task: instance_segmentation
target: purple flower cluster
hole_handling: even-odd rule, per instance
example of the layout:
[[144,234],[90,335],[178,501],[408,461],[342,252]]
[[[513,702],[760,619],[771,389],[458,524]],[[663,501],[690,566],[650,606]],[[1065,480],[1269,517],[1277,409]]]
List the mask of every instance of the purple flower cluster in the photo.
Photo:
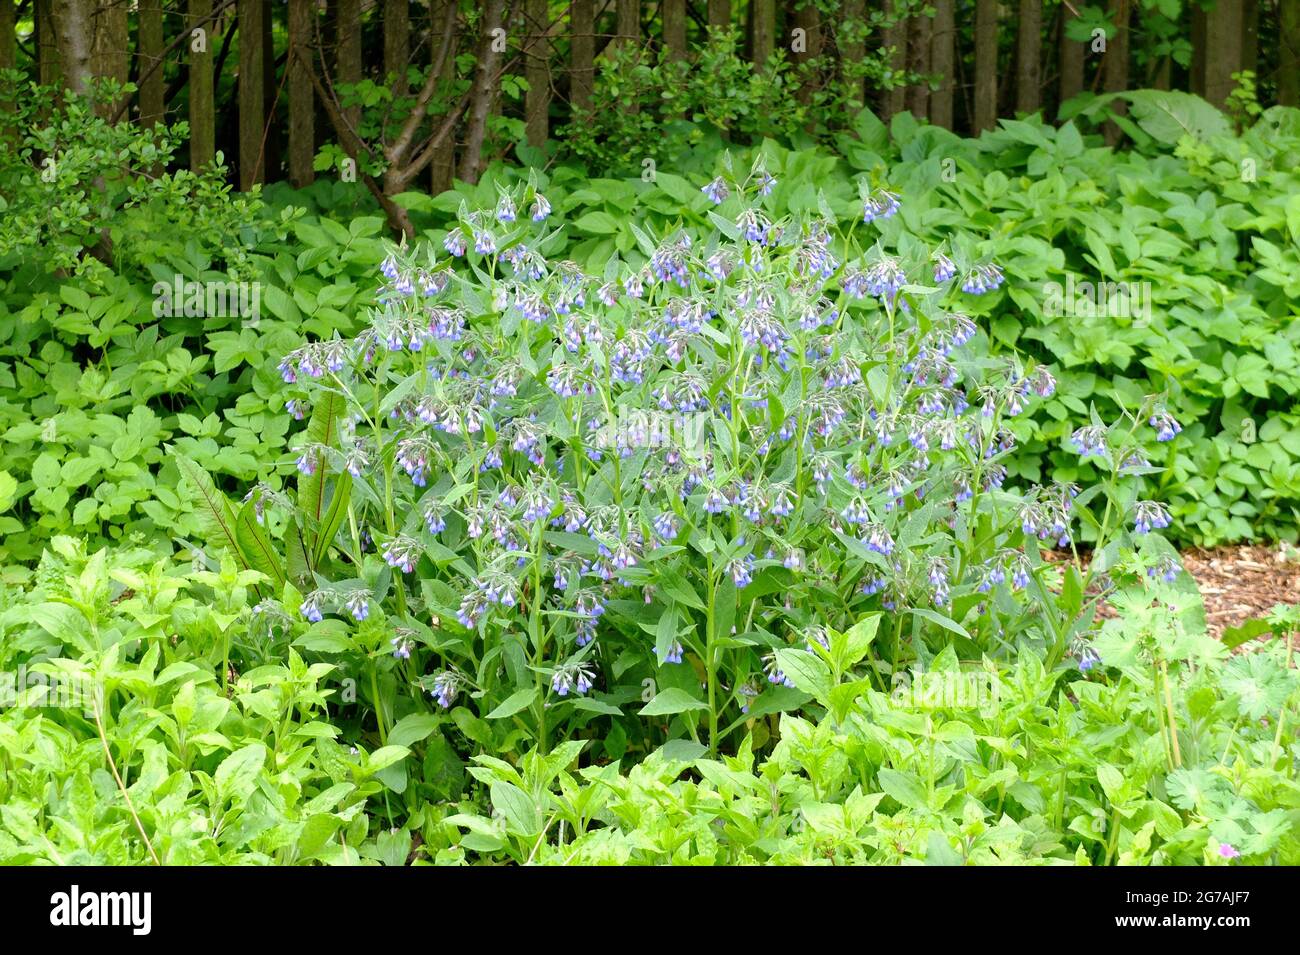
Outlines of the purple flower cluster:
[[[537,666],[558,698],[590,693],[598,684],[620,641],[645,640],[655,613],[682,612],[721,585],[741,591],[763,633],[808,633],[800,579],[849,595],[853,608],[961,607],[965,593],[1029,587],[1040,542],[1069,547],[1077,489],[1069,484],[1002,492],[1014,439],[1004,421],[1056,392],[1051,370],[1001,358],[975,360],[961,351],[980,334],[975,320],[945,304],[958,288],[926,289],[957,278],[958,266],[944,251],[877,245],[865,253],[841,237],[836,223],[815,215],[774,221],[757,201],[776,181],[758,168],[745,182],[719,176],[701,189],[711,202],[740,210],[718,221],[721,233],[700,237],[681,227],[656,238],[636,229],[635,265],[612,259],[599,278],[542,253],[549,246],[526,219],[544,220],[551,206],[531,184],[523,194],[502,191],[490,211],[463,211],[442,244],[452,257],[484,256],[459,269],[398,251],[383,260],[379,305],[359,336],[302,345],[279,365],[296,410],[322,388],[348,395],[352,416],[339,450],[308,442],[297,451],[302,474],[350,472],[357,522],[374,530],[383,562],[417,614],[455,606],[455,623],[492,648],[509,635],[496,666],[524,667],[517,640],[544,648]],[[300,613],[315,622],[335,606],[357,622],[387,619],[375,593],[320,590],[304,597]],[[900,197],[880,187],[863,194],[864,221],[886,220],[900,212]],[[446,709],[469,683],[458,671],[443,668],[424,685]],[[1002,269],[988,262],[963,273],[960,290],[981,295],[1003,284]],[[1088,424],[1070,439],[1080,455],[1110,458],[1108,429]],[[1168,526],[1168,511],[1152,501],[1133,509],[1137,532]],[[995,530],[973,555],[960,549],[991,514]],[[762,667],[770,685],[794,685],[769,654]],[[735,674],[740,699],[763,683],[751,670]],[[1162,441],[1179,427],[1161,411],[1150,418]],[[416,643],[402,635],[391,641],[395,657],[409,659]],[[684,646],[673,639],[659,663],[681,664]],[[664,429],[647,412],[670,419]]]

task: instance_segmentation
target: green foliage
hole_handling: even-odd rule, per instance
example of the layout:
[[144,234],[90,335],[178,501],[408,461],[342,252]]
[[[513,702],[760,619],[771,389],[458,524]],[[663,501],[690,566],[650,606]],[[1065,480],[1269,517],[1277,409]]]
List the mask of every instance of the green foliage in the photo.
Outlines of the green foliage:
[[[1184,431],[1171,446],[1147,448],[1167,469],[1153,484],[1174,507],[1176,536],[1201,542],[1296,536],[1300,419],[1292,407],[1300,379],[1293,319],[1299,294],[1300,122],[1294,110],[1272,109],[1238,138],[1207,104],[1183,94],[1133,93],[1129,121],[1143,151],[1112,153],[1076,127],[1012,121],[974,143],[898,116],[891,131],[863,111],[832,153],[762,146],[770,170],[781,179],[771,207],[776,215],[812,210],[820,191],[840,221],[851,219],[857,171],[872,173],[909,191],[908,228],[931,243],[976,236],[1007,271],[1008,284],[982,301],[975,317],[990,325],[993,347],[1050,362],[1062,386],[1058,395],[1016,426],[1021,447],[1009,465],[1014,479],[1086,481],[1090,472],[1060,447],[1071,416],[1095,402],[1104,418],[1148,393],[1167,390]],[[228,490],[252,480],[280,485],[291,431],[270,357],[282,355],[303,337],[355,332],[361,308],[374,303],[383,224],[360,185],[322,180],[303,193],[273,187],[267,210],[239,209],[212,189],[121,208],[133,224],[114,248],[127,256],[113,272],[83,251],[68,276],[49,255],[12,257],[0,289],[0,453],[14,488],[0,496],[0,557],[31,561],[54,533],[115,540],[128,531],[196,533],[193,505],[175,492],[179,474],[166,446],[192,458]],[[548,195],[570,223],[552,239],[555,253],[594,271],[636,246],[628,221],[655,235],[679,226],[700,235],[711,226],[699,187],[721,164],[708,142],[647,180],[593,177],[564,165],[549,174]],[[258,283],[261,317],[253,323],[231,315],[154,315],[158,282],[170,287],[177,277],[201,287],[232,281]],[[1148,283],[1151,318],[1049,313],[1046,282],[1065,288],[1073,283]],[[462,201],[484,206],[522,173],[496,167],[480,184],[438,197],[402,195],[422,237],[440,240]],[[9,206],[17,222],[52,204],[39,175],[40,154],[29,150],[5,168],[23,186]],[[100,229],[69,225],[46,243],[62,257],[85,249]],[[182,243],[168,221],[241,221],[239,228],[188,228]],[[82,194],[98,160],[74,178]],[[103,126],[104,135],[119,138],[126,127]],[[31,230],[6,232],[16,244]],[[32,117],[33,140],[46,128]]]
[[[748,83],[722,45],[710,77],[679,83],[672,63],[613,65],[646,113],[600,109],[607,136],[577,132],[570,142],[596,168],[502,169],[441,196],[403,195],[419,239],[394,251],[362,186],[338,181],[232,200],[217,171],[152,178],[183,132],[111,126],[76,99],[57,109],[39,90],[18,106],[20,148],[0,154],[6,221],[0,232],[0,675],[0,731],[0,861],[15,863],[796,863],[1297,864],[1295,607],[1208,639],[1202,605],[1165,542],[1124,529],[1136,501],[1168,500],[1181,539],[1296,538],[1299,495],[1300,112],[1274,108],[1255,117],[1246,76],[1230,119],[1185,93],[1129,92],[1123,118],[1108,97],[1080,96],[1064,127],[1014,120],[972,142],[898,116],[888,129],[864,110],[843,129],[768,116],[769,85]],[[608,353],[688,294],[671,288],[641,312],[624,300],[607,320],[555,331],[523,320],[513,304],[530,287],[500,254],[528,242],[549,262],[538,287],[553,306],[582,274],[594,288],[641,274],[653,256],[747,252],[736,221],[751,212],[774,228],[821,235],[840,262],[898,257],[914,273],[905,314],[833,283],[835,334],[800,341],[785,370],[749,364],[740,322],[712,321],[683,347],[712,401],[710,481],[797,486],[794,523],[699,514],[700,489],[645,488],[647,456],[588,443],[581,402],[548,393],[548,374],[572,361],[574,336],[608,372]],[[979,331],[953,361],[994,399],[983,468],[1007,468],[1006,483],[948,507],[954,471],[936,451],[890,508],[883,478],[910,457],[905,432],[853,486],[839,459],[822,514],[807,510],[809,462],[760,442],[824,384],[822,358],[848,360],[864,377],[855,399],[880,416],[913,399],[902,370],[960,297],[924,273],[932,251],[951,256],[962,274],[996,261],[1006,282],[961,302]],[[520,220],[445,276],[469,338],[303,374],[303,341],[325,351],[427,316],[425,301],[395,301],[380,269],[425,278],[459,229],[471,245],[504,194],[519,197]],[[415,402],[430,396],[480,410],[504,467],[440,436],[426,488],[409,482]],[[545,516],[619,511],[598,535],[516,520],[506,542],[468,533],[475,506],[564,485]],[[648,545],[597,594],[607,609],[596,644],[577,645],[585,613],[551,586],[557,562],[587,563],[627,541]],[[1050,481],[1081,486],[1072,506],[1092,560],[1054,563],[1021,524]],[[760,242],[765,287],[787,311],[807,290],[793,254]],[[899,547],[887,560],[840,520],[858,493]],[[520,410],[555,440],[537,479],[517,448]],[[483,404],[460,376],[431,377],[436,361],[516,387]],[[456,620],[481,582],[509,585],[516,603]],[[888,187],[905,200],[861,242],[863,202]],[[207,307],[214,287],[255,283],[258,311]],[[981,590],[980,569],[1023,555],[1024,583]],[[644,409],[654,396],[604,377],[607,411]],[[1099,308],[1082,283],[1142,289],[1118,315]],[[1037,367],[1056,377],[1056,393],[1011,411]],[[1135,142],[1127,154],[1102,148],[1093,129],[1109,117]],[[1107,454],[1081,457],[1069,441],[1079,424],[1099,429]],[[521,221],[540,188],[558,213],[546,226]],[[723,152],[717,131],[784,139]],[[680,532],[649,547],[653,519],[672,511]],[[949,563],[951,595],[929,596],[936,561]],[[732,197],[714,206],[701,189],[720,175]],[[1166,413],[1183,425],[1171,441],[1154,440]],[[660,120],[686,117],[643,154]],[[730,291],[696,287],[733,313]],[[578,672],[599,677],[591,693],[574,690]],[[410,573],[392,554],[414,541]],[[1120,617],[1094,625],[1103,599]],[[669,157],[647,175],[639,156]],[[803,82],[778,61],[779,84]],[[890,593],[859,585],[889,575]]]
[[[1294,786],[1294,741],[1279,747],[1266,719],[1297,704],[1297,681],[1277,648],[1197,669],[1171,683],[1172,713],[1181,739],[1181,762],[1172,767],[1164,755],[1168,712],[1159,681],[1138,674],[1069,681],[1031,654],[997,675],[996,707],[908,706],[909,695],[866,691],[839,725],[783,713],[774,731],[781,741],[761,762],[747,744],[737,755],[716,760],[688,748],[666,747],[625,770],[614,765],[567,767],[547,787],[526,756],[522,772],[486,758],[471,773],[489,783],[493,815],[452,815],[466,856],[550,864],[880,864],[975,865],[1024,864],[1216,865],[1234,850],[1247,864],[1288,864],[1300,857]],[[927,675],[958,683],[965,675],[950,662]],[[1259,699],[1248,723],[1238,715]]]
[[[485,721],[400,711],[383,744],[355,694],[357,674],[311,659],[332,629],[294,621],[252,601],[253,572],[185,564],[135,545],[92,553],[60,536],[24,589],[0,592],[0,860],[10,864],[148,864],[153,853],[165,864],[380,864],[494,862],[545,864],[1007,864],[1226,864],[1228,846],[1242,863],[1284,865],[1300,862],[1295,774],[1300,683],[1280,641],[1234,656],[1205,636],[1198,600],[1126,566],[1116,573],[1126,618],[1108,624],[1096,645],[1103,659],[1086,673],[1049,667],[1033,652],[1005,664],[961,664],[950,650],[880,690],[870,684],[875,629],[869,623],[821,652],[795,649],[798,673],[827,673],[824,693],[846,690],[839,715],[815,705],[798,714],[750,713],[737,751],[713,757],[689,740],[672,741],[637,760],[611,752],[611,740],[576,738],[506,760],[496,755]],[[474,739],[484,748],[466,763],[448,744]],[[1277,626],[1294,628],[1295,610],[1278,611]]]

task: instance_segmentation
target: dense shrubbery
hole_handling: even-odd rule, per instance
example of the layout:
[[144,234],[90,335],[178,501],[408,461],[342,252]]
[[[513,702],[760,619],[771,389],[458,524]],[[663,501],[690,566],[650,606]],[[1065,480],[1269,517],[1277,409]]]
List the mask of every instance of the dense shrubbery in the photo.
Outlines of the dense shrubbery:
[[[93,691],[73,706],[0,712],[0,859],[16,862],[814,862],[1296,862],[1294,614],[1279,611],[1268,627],[1289,643],[1233,658],[1207,635],[1199,598],[1158,529],[1197,539],[1296,534],[1293,420],[1300,130],[1295,111],[1272,110],[1240,137],[1199,101],[1130,94],[1135,153],[1092,147],[1076,127],[1014,121],[974,142],[897,117],[888,132],[865,111],[831,152],[776,145],[725,153],[706,141],[647,178],[609,179],[578,168],[504,169],[443,196],[401,195],[421,238],[395,247],[354,183],[231,201],[214,180],[106,181],[116,150],[146,162],[169,138],[131,145],[71,107],[31,144],[83,124],[94,130],[54,188],[64,212],[98,195],[48,247],[13,227],[3,233],[0,356],[0,672],[38,674],[23,703],[77,685]],[[1091,315],[1053,307],[1051,285],[1149,281],[1151,315]],[[241,280],[259,283],[255,314],[190,293]],[[29,220],[40,187],[21,163],[0,167]],[[201,232],[181,247],[160,232],[173,213]],[[1099,626],[1101,600],[1121,616]]]
[[[1008,276],[1005,286],[971,305],[971,317],[991,331],[992,349],[1046,362],[1061,384],[1058,394],[1015,424],[1021,450],[1006,462],[1013,480],[1085,482],[1093,473],[1064,446],[1073,424],[1094,403],[1104,420],[1150,393],[1169,391],[1171,412],[1186,426],[1173,444],[1146,448],[1166,470],[1151,490],[1171,503],[1177,537],[1207,542],[1261,535],[1294,538],[1300,449],[1293,397],[1300,381],[1295,361],[1297,160],[1300,137],[1295,111],[1272,110],[1239,139],[1199,101],[1174,99],[1173,115],[1132,93],[1135,130],[1150,129],[1146,152],[1118,153],[1090,146],[1075,129],[1010,122],[975,142],[898,117],[891,137],[866,113],[839,146],[842,157],[765,145],[766,166],[780,181],[767,206],[773,216],[813,212],[823,200],[840,225],[858,216],[854,170],[876,173],[911,197],[901,217],[910,231],[928,243],[979,240]],[[0,302],[10,319],[0,349],[0,445],[8,477],[0,477],[6,558],[32,561],[56,532],[115,539],[124,531],[195,530],[189,503],[174,494],[178,475],[161,450],[169,440],[223,481],[277,480],[288,464],[288,424],[268,357],[283,354],[303,335],[354,334],[378,290],[382,219],[368,210],[360,185],[321,181],[305,194],[274,188],[266,211],[231,206],[221,221],[244,223],[223,233],[196,232],[197,249],[150,244],[151,267],[88,268],[72,279],[59,274],[57,256],[14,252]],[[649,181],[594,178],[575,168],[559,167],[541,180],[566,223],[545,252],[598,273],[616,254],[635,264],[641,256],[627,219],[656,236],[681,227],[700,241],[713,227],[700,187],[720,171],[720,157],[706,148]],[[155,316],[155,282],[172,283],[177,273],[187,282],[259,281],[261,321],[230,315]],[[1052,307],[1050,282],[1064,289],[1107,281],[1149,283],[1151,321],[1082,314]],[[438,241],[463,201],[483,206],[521,173],[499,168],[478,187],[434,198],[414,193],[402,197],[421,231]],[[158,210],[146,203],[133,233],[162,235]],[[1170,153],[1184,127],[1198,133]]]
[[[218,501],[216,541],[289,589],[287,601],[322,626],[321,647],[371,653],[375,634],[390,634],[408,682],[420,681],[446,710],[470,696],[477,716],[511,717],[540,745],[646,696],[641,715],[665,718],[715,750],[748,712],[786,709],[802,701],[784,672],[791,645],[870,640],[882,609],[892,622],[875,644],[895,669],[957,637],[967,653],[1038,645],[1054,667],[1087,628],[1083,596],[1135,533],[1168,525],[1162,505],[1138,500],[1130,476],[1151,472],[1134,440],[1151,423],[1177,428],[1153,397],[1120,425],[1085,420],[1075,436],[1078,453],[1097,459],[1108,480],[1090,489],[1058,484],[1013,492],[1003,488],[1013,438],[1007,423],[1056,388],[1047,370],[966,354],[978,328],[960,309],[1001,282],[999,267],[959,244],[947,253],[891,228],[900,198],[865,184],[861,209],[881,230],[842,230],[828,213],[772,220],[764,206],[778,182],[760,163],[750,173],[709,183],[717,232],[694,242],[682,231],[655,238],[634,229],[646,265],[587,275],[572,261],[547,259],[549,201],[533,185],[485,210],[462,209],[440,259],[423,247],[386,259],[380,305],[355,339],[324,339],[295,349],[280,366],[295,413],[314,410],[297,450],[297,504],[272,488],[256,488],[240,514]],[[1103,557],[1084,577],[1071,568],[1064,601],[1050,596],[1038,542],[1071,547],[1076,519],[1092,527]]]
[[[1150,580],[1135,563],[1115,572],[1126,619],[1108,622],[1097,642],[1108,667],[1054,671],[1032,650],[1013,663],[963,667],[947,648],[921,673],[876,689],[865,658],[834,678],[814,665],[791,671],[813,698],[802,716],[751,713],[748,734],[734,751],[710,758],[704,745],[680,738],[640,755],[618,735],[581,731],[545,756],[499,748],[511,735],[461,710],[454,730],[428,712],[403,712],[381,745],[366,700],[351,693],[367,674],[303,659],[317,630],[298,618],[250,613],[255,575],[224,567],[176,565],[138,548],[91,553],[61,537],[44,559],[33,590],[0,592],[0,668],[31,667],[23,700],[34,706],[78,676],[104,688],[101,704],[85,711],[5,706],[0,715],[0,856],[4,863],[202,863],[405,863],[409,860],[574,863],[1060,862],[1162,864],[1297,863],[1294,714],[1300,693],[1280,642],[1231,659],[1203,632],[1194,591]],[[1294,634],[1294,615],[1276,620],[1278,633]],[[104,761],[100,732],[111,747],[112,766]]]

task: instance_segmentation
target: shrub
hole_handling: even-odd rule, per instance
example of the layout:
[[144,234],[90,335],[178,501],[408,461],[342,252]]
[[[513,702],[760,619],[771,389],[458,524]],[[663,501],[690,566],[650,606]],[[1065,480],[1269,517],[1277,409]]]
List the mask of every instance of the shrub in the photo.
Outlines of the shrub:
[[[532,861],[539,864],[876,864],[1287,865],[1300,858],[1294,803],[1296,673],[1281,642],[1232,657],[1197,624],[1198,601],[1139,573],[1124,586],[1125,607],[1135,614],[1106,624],[1115,666],[1093,666],[1086,675],[1048,668],[1033,650],[989,674],[992,699],[975,706],[950,696],[868,689],[842,722],[782,714],[779,741],[765,759],[758,758],[746,738],[736,755],[713,759],[688,743],[669,744],[634,765],[563,766],[530,753],[514,766],[482,756],[471,771],[489,787],[490,811],[459,813],[422,830],[439,859]],[[919,678],[943,686],[958,685],[971,675],[946,651]],[[1171,725],[1180,743],[1171,749]]]
[[[535,186],[501,196],[494,210],[463,209],[442,244],[462,265],[453,267],[426,248],[395,252],[384,264],[383,304],[359,336],[307,343],[280,364],[294,408],[315,407],[298,452],[298,504],[270,488],[255,488],[240,511],[211,494],[222,541],[278,583],[315,627],[304,644],[369,660],[390,640],[392,680],[424,687],[472,739],[501,751],[528,737],[544,750],[608,715],[610,756],[678,734],[704,738],[715,752],[746,723],[810,699],[789,668],[791,647],[821,647],[834,675],[867,658],[878,686],[893,669],[954,643],[966,655],[1038,647],[1053,667],[1078,645],[1091,621],[1094,583],[1138,536],[1168,523],[1161,504],[1138,500],[1128,476],[1153,472],[1135,448],[1141,429],[1177,430],[1155,398],[1114,426],[1094,418],[1074,435],[1079,453],[1096,459],[1107,478],[1094,487],[1004,488],[1011,420],[1055,387],[1046,369],[965,352],[979,331],[959,303],[998,286],[1002,273],[972,242],[932,249],[897,227],[898,196],[864,183],[860,208],[869,222],[890,224],[867,244],[824,212],[772,222],[762,204],[775,183],[760,163],[746,176],[723,175],[706,186],[716,232],[699,242],[678,229],[656,239],[633,227],[639,249],[595,278],[570,261],[550,262],[549,204]],[[1071,547],[1078,519],[1093,528],[1100,554],[1086,574],[1071,566],[1061,578],[1043,559],[1040,547]],[[1177,565],[1152,545],[1149,560],[1172,577]],[[620,720],[630,705],[650,721]]]

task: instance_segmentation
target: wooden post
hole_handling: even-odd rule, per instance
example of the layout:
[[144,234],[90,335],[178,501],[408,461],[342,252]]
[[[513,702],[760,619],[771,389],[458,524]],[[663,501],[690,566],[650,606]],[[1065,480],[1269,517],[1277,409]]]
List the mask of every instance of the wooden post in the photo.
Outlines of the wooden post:
[[410,39],[409,0],[384,0],[383,17],[384,72],[395,77],[393,91],[395,96],[404,96],[408,91],[407,72],[410,60]]
[[[360,20],[360,0],[337,0],[336,49],[336,73],[335,82],[340,85],[352,85],[360,82],[363,74],[362,53],[362,38]],[[343,113],[349,126],[355,131],[360,119],[360,107],[352,106],[345,109]]]
[[311,78],[312,63],[313,19],[317,15],[314,0],[288,0],[288,31],[289,51],[287,63],[288,75],[289,147],[289,179],[294,188],[303,188],[314,182],[315,130],[315,95]]
[[538,148],[544,146],[549,134],[550,80],[550,47],[548,35],[549,21],[548,0],[525,0],[525,77],[529,86],[525,98],[525,129],[528,144]]
[[163,122],[165,110],[165,72],[161,62],[165,43],[163,17],[162,0],[140,0],[138,8],[138,50],[140,83],[139,88],[139,110],[141,126],[146,128]]
[[594,0],[572,0],[570,7],[570,96],[572,109],[579,113],[589,108],[594,88]]
[[932,124],[951,130],[953,126],[954,105],[955,27],[953,0],[935,0],[935,16],[931,41],[931,68],[939,77],[939,87],[931,93],[929,118]]
[[1034,113],[1041,108],[1041,84],[1040,63],[1042,39],[1042,23],[1043,9],[1042,0],[1019,0],[1017,56],[1016,112],[1021,113]]
[[215,112],[213,74],[213,42],[215,38],[215,24],[207,21],[212,12],[213,0],[189,0],[188,6],[190,35],[188,40],[189,78],[190,166],[196,172],[208,167],[215,157]]
[[264,131],[264,96],[262,6],[259,0],[239,0],[237,5],[239,53],[238,94],[239,167],[238,172],[241,191],[248,191],[265,179],[262,166],[262,142]]
[[975,47],[975,72],[973,128],[976,133],[994,128],[997,118],[998,21],[997,0],[976,0]]

